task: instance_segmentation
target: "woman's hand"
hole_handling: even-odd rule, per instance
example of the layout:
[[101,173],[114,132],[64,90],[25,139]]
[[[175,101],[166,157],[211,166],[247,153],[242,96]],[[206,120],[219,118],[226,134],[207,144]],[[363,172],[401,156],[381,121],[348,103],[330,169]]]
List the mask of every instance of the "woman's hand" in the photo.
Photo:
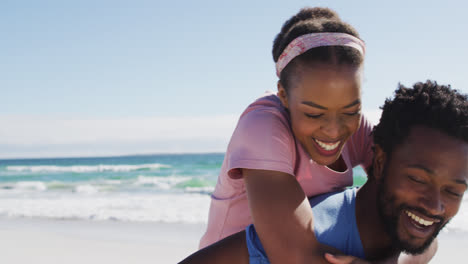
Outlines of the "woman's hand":
[[347,255],[343,255],[326,253],[325,255],[325,259],[330,263],[335,264],[371,264],[369,263],[378,264],[394,264],[398,263],[398,259],[399,255],[397,254],[389,258],[377,261],[369,261],[352,256]]
[[352,256],[342,255],[335,255],[328,253],[325,254],[325,258],[329,263],[336,264],[370,264],[371,262]]

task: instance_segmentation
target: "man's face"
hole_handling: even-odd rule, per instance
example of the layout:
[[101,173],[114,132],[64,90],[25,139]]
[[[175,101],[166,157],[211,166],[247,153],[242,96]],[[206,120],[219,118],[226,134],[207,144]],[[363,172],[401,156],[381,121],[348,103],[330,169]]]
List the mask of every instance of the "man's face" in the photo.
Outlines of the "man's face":
[[419,126],[415,126],[411,130],[407,139],[393,150],[391,157],[387,155],[383,171],[377,178],[379,182],[378,210],[394,243],[400,250],[413,254],[420,254],[427,248],[443,227],[458,211],[464,193],[467,189],[468,175],[468,143],[448,136],[434,129]]

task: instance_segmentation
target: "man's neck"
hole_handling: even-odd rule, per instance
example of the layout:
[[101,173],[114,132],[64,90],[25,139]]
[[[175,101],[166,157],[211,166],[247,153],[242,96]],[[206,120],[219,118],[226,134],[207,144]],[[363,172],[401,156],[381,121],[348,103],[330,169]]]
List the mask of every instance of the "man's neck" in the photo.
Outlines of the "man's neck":
[[387,258],[400,252],[396,250],[392,246],[391,238],[385,230],[385,227],[378,212],[378,205],[377,201],[378,193],[378,189],[375,182],[370,182],[368,181],[358,190],[356,198],[356,221],[366,257],[369,260]]

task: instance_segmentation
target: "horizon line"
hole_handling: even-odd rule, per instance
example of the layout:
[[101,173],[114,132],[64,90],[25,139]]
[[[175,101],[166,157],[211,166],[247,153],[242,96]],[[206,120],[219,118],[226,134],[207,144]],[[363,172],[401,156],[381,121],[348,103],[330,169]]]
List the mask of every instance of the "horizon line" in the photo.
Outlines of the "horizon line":
[[98,155],[79,155],[73,156],[75,155],[54,156],[34,157],[33,156],[29,157],[0,157],[0,161],[23,160],[32,160],[53,159],[81,159],[104,158],[109,158],[132,157],[145,156],[168,155],[195,155],[218,154],[225,154],[225,152],[219,151],[209,151],[205,152],[201,151],[186,151],[184,152],[162,152],[146,153],[132,154]]

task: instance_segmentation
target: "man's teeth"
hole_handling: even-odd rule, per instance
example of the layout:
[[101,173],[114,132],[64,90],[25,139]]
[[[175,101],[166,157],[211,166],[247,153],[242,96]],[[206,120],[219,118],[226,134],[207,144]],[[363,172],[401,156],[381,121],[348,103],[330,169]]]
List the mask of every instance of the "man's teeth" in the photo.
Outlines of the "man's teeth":
[[316,142],[319,146],[328,151],[334,150],[335,149],[339,146],[340,142],[341,141],[339,141],[335,143],[328,143],[322,142],[316,139],[315,140]]
[[433,225],[434,221],[428,221],[423,219],[408,211],[406,211],[406,214],[415,221],[422,225],[427,226]]

